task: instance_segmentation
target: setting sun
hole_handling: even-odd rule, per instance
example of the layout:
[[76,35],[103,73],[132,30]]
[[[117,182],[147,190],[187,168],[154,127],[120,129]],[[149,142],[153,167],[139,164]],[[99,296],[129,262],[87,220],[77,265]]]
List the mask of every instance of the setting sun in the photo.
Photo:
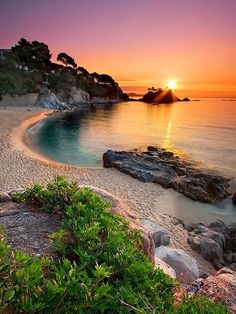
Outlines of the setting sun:
[[174,80],[169,80],[167,84],[168,89],[169,89],[173,90],[176,89],[176,81]]

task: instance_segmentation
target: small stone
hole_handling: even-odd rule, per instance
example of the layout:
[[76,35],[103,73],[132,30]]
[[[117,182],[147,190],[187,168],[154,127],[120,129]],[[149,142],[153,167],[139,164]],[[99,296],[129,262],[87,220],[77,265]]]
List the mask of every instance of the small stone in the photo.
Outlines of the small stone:
[[17,193],[21,193],[25,191],[25,189],[21,188],[17,188],[19,189],[12,189],[7,192],[11,197],[12,195]]
[[235,192],[232,197],[232,201],[235,206],[236,204],[236,192]]
[[228,262],[230,264],[234,263],[235,261],[236,263],[236,253],[232,252],[231,252],[228,254],[227,255],[225,259],[227,263]]
[[0,192],[0,203],[10,202],[11,200],[11,198],[9,194],[5,192]]
[[141,222],[145,229],[146,228],[148,230],[152,237],[154,241],[155,247],[157,247],[163,245],[168,245],[170,242],[170,236],[167,230],[158,224],[154,222],[144,219],[142,219]]

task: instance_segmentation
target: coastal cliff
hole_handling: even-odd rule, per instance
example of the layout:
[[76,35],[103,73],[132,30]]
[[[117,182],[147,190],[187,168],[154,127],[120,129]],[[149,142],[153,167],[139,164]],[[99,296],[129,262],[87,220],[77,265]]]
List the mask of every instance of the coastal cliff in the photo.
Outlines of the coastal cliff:
[[[123,92],[116,81],[108,74],[89,73],[86,69],[81,66],[77,66],[73,58],[64,53],[59,53],[57,59],[58,63],[51,62],[51,54],[47,45],[41,42],[35,41],[30,42],[23,38],[7,52],[0,61],[0,105],[2,98],[4,106],[6,96],[10,97],[19,96],[23,96],[34,93],[39,95],[36,104],[42,107],[56,109],[74,108],[81,104],[87,104],[91,101],[99,103],[117,102],[124,98]],[[43,103],[42,99],[45,99],[45,106]]]

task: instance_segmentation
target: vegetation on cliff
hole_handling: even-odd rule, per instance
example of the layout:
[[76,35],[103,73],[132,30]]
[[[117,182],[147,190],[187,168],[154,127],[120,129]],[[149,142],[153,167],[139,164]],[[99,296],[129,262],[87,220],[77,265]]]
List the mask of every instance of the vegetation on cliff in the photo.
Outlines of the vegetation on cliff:
[[2,235],[0,239],[0,313],[7,313],[163,313],[205,313],[210,314],[227,313],[226,308],[201,297],[193,298],[186,297],[177,307],[173,294],[176,283],[160,269],[156,269],[139,248],[140,244],[140,237],[139,233],[128,228],[128,222],[117,216],[111,214],[109,210],[109,204],[87,188],[79,189],[76,182],[68,182],[62,177],[56,177],[54,181],[50,183],[45,187],[37,185],[15,196],[15,201],[33,204],[37,209],[61,215],[61,228],[51,236],[57,255],[57,259],[39,258],[33,258],[21,252],[12,252]]
[[52,55],[47,45],[44,43],[37,41],[30,42],[22,37],[15,46],[11,48],[11,52],[7,53],[0,61],[0,97],[5,94],[16,95],[21,95],[32,92],[38,92],[41,85],[45,84],[54,92],[64,91],[65,99],[69,96],[72,89],[77,88],[81,89],[89,93],[91,97],[100,97],[117,98],[122,95],[122,91],[118,85],[118,83],[114,81],[112,77],[106,74],[90,73],[84,68],[77,65],[72,57],[63,52],[58,54],[57,61],[61,63],[54,63],[51,59]]

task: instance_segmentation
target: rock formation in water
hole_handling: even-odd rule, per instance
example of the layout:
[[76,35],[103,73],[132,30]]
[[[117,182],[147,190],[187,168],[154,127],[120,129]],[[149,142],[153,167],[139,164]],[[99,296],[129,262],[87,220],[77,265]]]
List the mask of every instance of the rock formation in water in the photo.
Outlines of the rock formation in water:
[[166,188],[172,188],[177,191],[194,200],[208,203],[212,203],[218,200],[222,200],[229,196],[230,194],[227,190],[229,186],[229,179],[222,176],[215,175],[204,172],[195,168],[189,163],[176,156],[171,152],[160,148],[148,147],[148,151],[140,152],[136,150],[127,152],[123,151],[115,151],[109,150],[103,154],[103,163],[105,168],[113,167],[138,179],[145,182],[153,182],[161,185]]
[[167,103],[172,103],[180,100],[179,99],[176,95],[175,95],[171,89],[163,90],[160,88],[156,91],[150,91],[139,100],[148,103],[154,103],[158,104]]
[[160,88],[154,91],[149,91],[139,100],[145,102],[145,103],[160,104],[164,103],[167,104],[179,101],[183,101],[186,102],[191,100],[187,97],[181,99],[176,96],[171,89],[164,90]]

